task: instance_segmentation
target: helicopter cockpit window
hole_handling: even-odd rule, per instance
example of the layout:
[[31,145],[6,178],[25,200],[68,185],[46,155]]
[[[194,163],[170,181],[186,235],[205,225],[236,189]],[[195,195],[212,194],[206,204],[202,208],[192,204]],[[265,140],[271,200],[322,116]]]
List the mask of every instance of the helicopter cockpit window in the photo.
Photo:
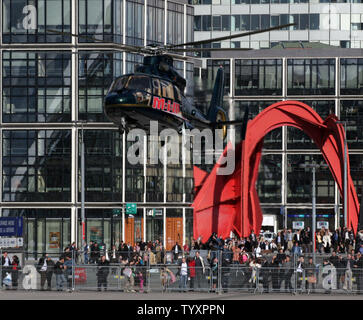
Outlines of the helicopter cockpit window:
[[113,84],[112,84],[110,89],[109,92],[116,92],[124,88],[126,84],[129,77],[127,76],[123,76],[125,77],[116,78],[118,79],[114,80]]
[[158,79],[152,79],[153,90],[153,94],[159,96],[160,96],[160,84]]
[[150,77],[144,76],[130,76],[127,86],[127,89],[133,90],[132,89],[138,90],[142,90],[151,93],[151,88]]
[[160,81],[162,93],[162,96],[170,99],[174,99],[174,89],[172,84],[164,81]]

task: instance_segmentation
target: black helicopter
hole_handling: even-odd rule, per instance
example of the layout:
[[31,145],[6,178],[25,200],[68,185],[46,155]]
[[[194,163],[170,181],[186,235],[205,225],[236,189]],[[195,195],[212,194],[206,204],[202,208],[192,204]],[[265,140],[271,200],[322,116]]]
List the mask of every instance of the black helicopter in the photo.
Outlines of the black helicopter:
[[[223,68],[219,68],[217,74],[210,104],[207,115],[200,110],[183,95],[186,85],[186,80],[178,74],[173,65],[173,57],[180,59],[195,59],[191,57],[178,55],[178,52],[231,51],[250,50],[238,48],[200,48],[186,47],[205,44],[229,39],[238,38],[285,28],[295,24],[287,24],[266,29],[240,33],[228,36],[174,45],[157,46],[153,45],[144,47],[116,44],[116,48],[129,52],[145,54],[143,64],[136,67],[135,73],[124,75],[115,79],[112,83],[104,100],[104,111],[107,117],[120,128],[121,133],[136,127],[148,130],[150,125],[150,121],[158,121],[158,126],[160,130],[164,128],[173,128],[181,132],[183,128],[188,129],[223,128],[223,137],[226,138],[227,126],[242,124],[242,131],[244,133],[248,118],[248,111],[245,113],[244,120],[228,121],[227,112],[223,109],[224,81],[224,75]],[[76,35],[71,36],[90,38],[88,36]],[[50,32],[63,33],[58,31],[51,30]]]

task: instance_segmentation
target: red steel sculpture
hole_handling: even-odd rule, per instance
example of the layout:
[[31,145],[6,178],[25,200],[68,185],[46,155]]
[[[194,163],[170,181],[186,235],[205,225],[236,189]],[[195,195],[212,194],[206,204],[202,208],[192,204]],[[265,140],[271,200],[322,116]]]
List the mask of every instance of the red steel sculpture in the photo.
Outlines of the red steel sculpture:
[[[194,166],[194,178],[196,195],[192,206],[194,210],[194,238],[202,237],[206,242],[213,231],[224,238],[229,237],[231,231],[243,238],[249,236],[253,229],[257,235],[261,227],[263,218],[256,187],[256,182],[263,144],[264,136],[271,131],[282,126],[290,126],[298,128],[308,134],[319,148],[338,186],[340,193],[343,199],[344,173],[344,143],[345,135],[343,126],[337,122],[338,118],[334,115],[330,115],[323,121],[319,115],[309,106],[297,101],[284,101],[273,104],[264,110],[252,120],[248,122],[246,138],[235,147],[235,169],[232,175],[217,175],[217,170],[221,165],[218,160],[210,174]],[[347,217],[348,225],[356,234],[358,223],[359,203],[354,185],[350,174],[349,155],[347,160],[348,176],[348,184]],[[230,142],[226,147],[222,156],[226,156],[227,149],[233,147]]]

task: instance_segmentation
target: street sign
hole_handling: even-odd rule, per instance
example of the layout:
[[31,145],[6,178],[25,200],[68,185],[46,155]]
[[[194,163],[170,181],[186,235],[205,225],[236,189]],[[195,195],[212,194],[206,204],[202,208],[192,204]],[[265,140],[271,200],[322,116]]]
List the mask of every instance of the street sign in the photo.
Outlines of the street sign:
[[160,209],[154,208],[152,209],[148,209],[147,211],[147,215],[150,216],[154,217],[157,216],[162,216],[163,214],[163,209]]
[[329,229],[329,222],[327,221],[318,221],[317,224],[317,229],[323,229],[321,228]]
[[158,209],[154,208],[153,210],[154,212],[154,216],[162,216],[163,214],[163,209]]
[[135,203],[126,203],[126,214],[137,214],[137,204]]
[[13,236],[18,237],[22,237],[23,235],[23,218],[21,217],[0,217],[0,236],[7,237],[11,237]]
[[113,209],[112,211],[113,215],[119,215],[121,213],[121,209]]
[[293,221],[293,229],[297,230],[302,229],[304,229],[304,221]]

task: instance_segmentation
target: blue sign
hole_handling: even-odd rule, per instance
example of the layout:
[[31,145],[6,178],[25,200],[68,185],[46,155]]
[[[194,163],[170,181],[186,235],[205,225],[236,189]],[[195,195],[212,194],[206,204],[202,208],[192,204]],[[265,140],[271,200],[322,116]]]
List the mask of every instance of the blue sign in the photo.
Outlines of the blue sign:
[[9,237],[14,236],[18,237],[22,237],[23,235],[23,218],[21,217],[0,217],[0,236],[4,236]]

